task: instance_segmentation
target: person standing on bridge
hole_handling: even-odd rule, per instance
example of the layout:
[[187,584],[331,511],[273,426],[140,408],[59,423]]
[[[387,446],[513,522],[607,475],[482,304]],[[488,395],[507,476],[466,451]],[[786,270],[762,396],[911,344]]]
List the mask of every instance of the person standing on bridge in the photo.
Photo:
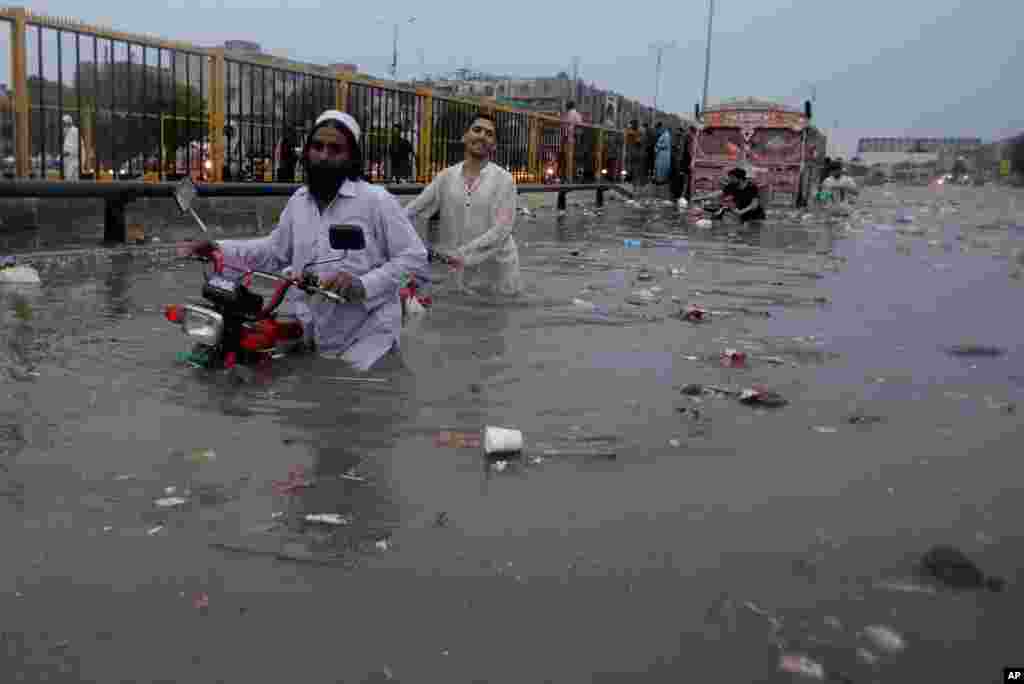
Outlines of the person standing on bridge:
[[638,119],[633,119],[624,135],[628,158],[628,168],[630,179],[635,191],[638,191],[647,185],[647,161],[646,132],[638,127]]
[[413,166],[414,150],[412,143],[403,135],[403,128],[401,122],[394,122],[392,136],[389,152],[391,164],[391,174],[393,182],[408,182],[414,178]]
[[[582,116],[576,108],[575,102],[570,100],[566,105],[566,111],[563,123],[563,156],[565,160],[563,178],[567,182],[571,183],[575,181],[577,174],[575,159],[576,127],[584,122]],[[574,154],[570,158],[570,148]]]
[[62,121],[64,136],[62,151],[64,178],[67,181],[79,181],[80,157],[80,150],[79,129],[74,125],[72,117],[68,114],[64,114]]
[[297,312],[309,338],[320,354],[344,360],[359,370],[368,370],[387,354],[398,348],[402,322],[399,292],[403,275],[427,270],[427,251],[397,200],[382,187],[369,184],[363,178],[359,125],[351,115],[330,109],[317,119],[302,152],[306,183],[292,195],[271,235],[253,240],[200,241],[181,244],[179,255],[209,256],[221,250],[229,264],[241,262],[248,269],[279,272],[289,267],[298,274],[310,261],[337,258],[340,254],[329,246],[329,229],[340,224],[362,228],[366,249],[348,253],[342,262],[315,266],[322,287],[344,294],[349,302],[343,303],[307,299]]
[[446,252],[449,265],[458,275],[460,286],[471,290],[511,296],[519,294],[522,288],[517,244],[513,237],[517,206],[517,192],[515,180],[509,172],[489,160],[497,144],[496,120],[488,113],[477,113],[464,133],[465,160],[442,171],[405,209],[412,220],[423,214],[431,217],[440,210],[440,244]]
[[673,167],[672,158],[673,154],[671,132],[669,126],[662,126],[660,121],[657,127],[660,132],[656,143],[655,182],[658,187],[658,194],[668,196],[670,189],[671,172]]

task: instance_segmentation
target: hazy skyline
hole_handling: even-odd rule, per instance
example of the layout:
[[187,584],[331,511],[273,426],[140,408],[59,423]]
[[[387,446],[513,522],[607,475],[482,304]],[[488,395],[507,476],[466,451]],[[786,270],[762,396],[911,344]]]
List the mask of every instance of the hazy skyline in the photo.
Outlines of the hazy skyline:
[[[174,0],[128,3],[111,0],[53,0],[22,3],[34,11],[75,18],[132,33],[145,33],[212,47],[232,38],[258,41],[265,51],[285,51],[295,59],[318,62],[355,62],[363,72],[386,75],[391,61],[392,23],[401,22],[399,77],[463,67],[469,59],[475,69],[526,76],[552,75],[563,70],[571,73],[573,57],[580,58],[580,78],[651,105],[655,88],[655,57],[648,47],[652,41],[676,41],[679,48],[665,51],[658,107],[690,116],[702,94],[708,1],[684,4],[655,2],[638,9],[588,3],[555,3],[521,0],[509,9],[488,3],[453,2],[429,7],[406,0],[364,10],[306,0]],[[795,105],[811,96],[811,84],[817,87],[815,123],[826,130],[840,122],[836,139],[851,157],[859,137],[913,135],[1001,138],[1024,129],[1024,94],[1018,84],[1024,68],[1024,55],[1018,49],[1018,27],[1024,23],[1024,3],[976,2],[967,7],[951,0],[892,2],[865,0],[855,5],[806,0],[716,0],[709,95],[712,99],[745,95],[778,98]],[[9,49],[3,49],[0,64],[7,78]]]

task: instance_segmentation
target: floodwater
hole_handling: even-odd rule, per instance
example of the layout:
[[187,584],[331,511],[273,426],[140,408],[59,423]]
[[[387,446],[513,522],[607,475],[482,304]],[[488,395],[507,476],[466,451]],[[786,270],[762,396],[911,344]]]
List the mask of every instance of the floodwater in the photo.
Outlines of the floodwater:
[[[268,371],[224,375],[191,369],[175,360],[186,340],[162,318],[161,305],[199,296],[201,266],[177,263],[166,246],[34,255],[43,286],[0,285],[0,509],[5,550],[0,583],[2,681],[99,682],[813,682],[778,670],[780,654],[802,654],[822,664],[831,682],[989,681],[1020,659],[1022,467],[1020,441],[1024,346],[1018,249],[1024,246],[1024,196],[998,188],[891,188],[870,190],[848,216],[780,212],[760,230],[695,230],[672,207],[582,206],[520,218],[519,239],[527,292],[520,302],[502,305],[449,291],[438,269],[434,308],[405,328],[401,358],[363,377],[332,361],[282,358]],[[927,591],[912,575],[915,558],[938,542],[960,547],[985,570],[1008,579],[1006,593]],[[440,430],[478,431],[485,425],[515,427],[525,436],[523,457],[494,464],[477,449],[437,446]],[[761,383],[788,399],[786,407],[760,410],[728,397],[687,397],[678,391],[689,382],[740,390]],[[905,651],[885,654],[859,633],[867,625],[886,625],[904,638]],[[728,348],[747,353],[746,368],[724,368],[718,356]],[[692,324],[677,315],[689,303],[710,311],[710,321]],[[965,344],[997,347],[1000,354],[955,355],[948,348]],[[305,523],[308,514],[335,514],[340,525]]]

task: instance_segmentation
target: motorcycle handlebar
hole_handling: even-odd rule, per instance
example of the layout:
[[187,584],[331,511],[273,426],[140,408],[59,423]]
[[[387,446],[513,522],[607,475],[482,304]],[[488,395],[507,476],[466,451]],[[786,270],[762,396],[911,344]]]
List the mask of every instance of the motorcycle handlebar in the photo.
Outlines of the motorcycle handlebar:
[[[243,269],[235,269],[255,276],[281,283],[286,283],[290,286],[295,286],[309,294],[321,295],[327,299],[336,303],[342,303],[348,301],[345,297],[335,292],[321,288],[315,285],[304,283],[301,278],[289,278],[275,274],[259,271]],[[190,255],[185,259],[207,263],[215,263],[218,261],[214,256]],[[228,268],[236,268],[229,265]]]
[[303,282],[301,278],[289,278],[275,274],[259,271],[250,271],[251,275],[281,283],[287,283],[291,286],[297,287],[308,294],[315,294],[320,295],[331,301],[338,303],[346,302],[348,300],[338,293],[328,290]]

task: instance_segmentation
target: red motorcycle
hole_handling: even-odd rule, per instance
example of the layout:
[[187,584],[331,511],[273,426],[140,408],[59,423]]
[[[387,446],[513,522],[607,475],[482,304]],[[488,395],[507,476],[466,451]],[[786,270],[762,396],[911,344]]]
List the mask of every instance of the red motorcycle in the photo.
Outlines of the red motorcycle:
[[[344,296],[320,287],[317,275],[308,271],[311,266],[340,261],[346,258],[348,250],[365,249],[365,238],[360,228],[351,226],[335,226],[330,229],[329,238],[332,249],[344,251],[346,255],[339,258],[309,262],[298,276],[288,276],[233,267],[225,263],[223,252],[217,251],[210,257],[190,257],[195,260],[213,264],[212,273],[204,272],[203,303],[169,304],[164,310],[167,320],[180,326],[187,337],[195,341],[192,351],[179,355],[179,359],[198,367],[230,369],[237,364],[250,365],[267,362],[274,357],[300,348],[305,341],[302,323],[294,317],[277,316],[276,312],[290,289],[294,287],[311,296],[320,296],[337,303],[348,301]],[[268,280],[275,284],[273,294],[267,299],[251,290],[253,278]],[[242,277],[236,280],[225,276],[226,268],[242,272]]]
[[[318,276],[308,270],[311,266],[342,261],[347,258],[348,250],[365,250],[365,237],[360,227],[342,225],[329,228],[329,240],[331,248],[345,253],[341,257],[311,262],[305,265],[298,276],[287,276],[238,267],[226,263],[222,252],[218,250],[209,257],[189,257],[213,265],[213,273],[204,272],[203,301],[189,304],[173,304],[165,307],[164,312],[168,321],[180,325],[185,335],[196,342],[192,351],[178,355],[179,359],[198,367],[231,369],[237,364],[249,365],[267,362],[276,356],[301,347],[305,341],[302,323],[294,317],[277,316],[276,312],[290,289],[294,287],[311,296],[320,296],[337,303],[348,301],[344,296],[320,287]],[[191,179],[185,178],[176,188],[175,199],[181,211],[192,215],[204,233],[209,231],[192,207],[197,193]],[[253,277],[274,282],[274,290],[268,301],[251,289]],[[241,279],[226,278],[225,268],[242,273]]]

